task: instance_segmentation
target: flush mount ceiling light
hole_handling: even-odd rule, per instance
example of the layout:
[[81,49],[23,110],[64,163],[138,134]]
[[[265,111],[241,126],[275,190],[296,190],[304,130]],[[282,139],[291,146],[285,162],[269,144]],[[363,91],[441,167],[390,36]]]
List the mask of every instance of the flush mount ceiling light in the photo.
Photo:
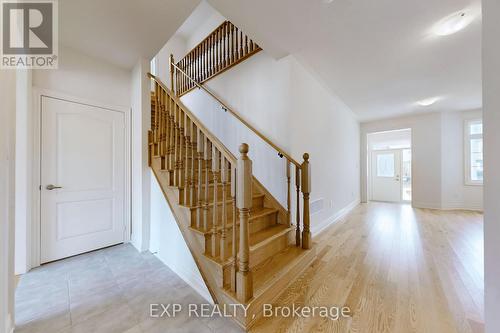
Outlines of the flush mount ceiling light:
[[323,3],[328,4],[332,3],[334,0],[322,0]]
[[473,21],[474,17],[471,11],[463,10],[452,14],[444,18],[435,24],[432,30],[435,35],[442,36],[447,36],[455,33],[463,29],[469,25]]
[[433,97],[425,99],[424,99],[417,102],[418,105],[423,106],[425,107],[430,106],[436,103],[439,99],[439,97]]

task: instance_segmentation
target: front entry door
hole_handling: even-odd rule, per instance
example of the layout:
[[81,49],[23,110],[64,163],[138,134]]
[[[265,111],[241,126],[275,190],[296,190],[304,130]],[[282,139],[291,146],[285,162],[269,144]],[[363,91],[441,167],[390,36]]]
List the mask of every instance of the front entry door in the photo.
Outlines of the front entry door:
[[55,260],[123,242],[124,237],[125,159],[125,117],[124,113],[107,109],[49,97],[43,96],[41,102],[41,263]]
[[371,184],[372,200],[376,201],[399,202],[402,200],[401,177],[401,150],[384,150],[382,151],[374,151],[372,154],[372,168],[371,166],[372,173],[371,178],[372,182]]

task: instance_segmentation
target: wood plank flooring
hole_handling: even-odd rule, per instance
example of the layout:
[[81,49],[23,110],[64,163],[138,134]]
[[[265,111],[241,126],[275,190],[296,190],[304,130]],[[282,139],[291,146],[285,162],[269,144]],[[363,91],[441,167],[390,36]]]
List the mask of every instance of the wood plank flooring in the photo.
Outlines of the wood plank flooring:
[[331,227],[315,239],[318,255],[314,263],[275,301],[274,306],[289,306],[293,303],[299,306],[348,306],[351,310],[350,317],[336,321],[326,318],[261,318],[250,332],[370,332],[428,332],[435,333],[460,332],[475,333],[484,331],[483,217],[481,213],[460,211],[451,212],[423,209],[414,209],[410,206],[384,203],[361,204],[342,221]]

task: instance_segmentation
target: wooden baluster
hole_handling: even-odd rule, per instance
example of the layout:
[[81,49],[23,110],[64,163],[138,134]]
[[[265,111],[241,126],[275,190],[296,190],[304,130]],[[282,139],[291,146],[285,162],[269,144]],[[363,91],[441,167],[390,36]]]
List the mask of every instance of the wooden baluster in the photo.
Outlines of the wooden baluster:
[[286,167],[287,187],[287,211],[288,215],[287,218],[288,226],[292,225],[291,224],[291,164],[289,160],[286,160]]
[[203,80],[203,48],[202,50],[203,44],[200,44],[198,47],[198,63],[199,73],[198,78],[199,76],[198,82],[202,82]]
[[237,206],[239,210],[240,226],[239,261],[239,268],[237,274],[237,297],[240,302],[246,302],[253,297],[253,282],[252,273],[249,266],[249,255],[250,251],[249,246],[249,217],[252,204],[252,162],[247,156],[249,148],[247,144],[243,143],[239,149],[241,155],[237,163]]
[[198,139],[196,135],[197,134],[196,127],[193,121],[191,121],[190,124],[191,145],[190,148],[191,153],[190,170],[190,184],[189,182],[190,190],[189,188],[190,197],[189,201],[191,205],[192,206],[196,205],[197,199],[196,200],[195,185],[195,162],[197,145],[196,144]]
[[[189,66],[187,74],[192,78],[193,76],[193,68],[192,57],[192,53],[191,51],[188,55],[188,60]],[[187,78],[186,78],[188,85],[187,90],[191,89],[192,85],[192,81]]]
[[200,76],[200,80],[202,83],[205,79],[205,70],[204,53],[204,42],[202,42],[199,47],[200,49],[200,65],[201,71]]
[[213,197],[212,220],[212,234],[211,243],[212,257],[216,258],[218,251],[218,229],[217,231],[218,225],[218,176],[220,165],[220,154],[215,145],[212,145],[212,163],[213,185],[214,183],[213,190]]
[[239,58],[241,58],[242,57],[244,53],[243,52],[243,33],[240,29],[240,41]]
[[[177,96],[181,95],[183,91],[183,76],[178,70],[177,72],[177,81],[178,83]],[[183,68],[184,59],[181,59],[177,64],[180,69],[184,69]]]
[[227,161],[223,155],[221,155],[221,172],[222,194],[222,199],[221,216],[222,222],[221,226],[220,247],[220,258],[222,263],[226,259],[226,255],[227,239],[226,233],[227,211],[226,204],[227,196],[226,189],[228,178],[228,170]]
[[196,72],[197,70],[196,79],[195,77],[196,82],[202,82],[202,69],[201,64],[202,64],[201,60],[202,58],[201,45],[198,45],[196,48],[196,55],[195,59],[196,63]]
[[233,51],[233,61],[236,61],[238,58],[238,48],[239,50],[238,35],[239,35],[238,32],[239,31],[237,27],[235,25],[234,29],[235,34],[234,32],[235,45]]
[[200,47],[197,47],[196,50],[195,58],[196,66],[196,81],[199,82],[201,81],[201,70],[200,66],[201,62],[200,63],[201,56]]
[[215,72],[217,73],[220,69],[220,48],[219,38],[220,34],[220,29],[221,28],[217,29],[215,38],[216,52],[216,65]]
[[236,292],[237,288],[236,283],[236,277],[238,269],[238,253],[237,255],[238,247],[238,227],[236,221],[236,186],[237,186],[236,181],[236,169],[235,165],[231,165],[231,192],[232,214],[232,252],[233,262],[231,268],[231,291]]
[[230,24],[230,48],[229,52],[230,64],[232,64],[233,63],[235,59],[234,58],[234,47],[235,49],[234,40],[234,25]]
[[[184,164],[185,152],[184,154],[186,140],[185,135],[185,131],[184,114],[183,110],[179,107],[179,139],[178,170],[178,186],[180,190],[180,193],[184,193],[185,187],[184,168]],[[181,204],[185,205],[184,198],[183,196],[181,199],[182,200]]]
[[184,76],[184,92],[185,94],[189,87],[189,81],[186,75],[189,75],[190,71],[189,60],[190,62],[189,54],[187,54],[184,59],[184,64],[185,62],[184,69],[184,73],[186,73],[182,76]]
[[[197,60],[198,52],[197,54],[197,49],[195,48],[192,53],[193,70],[193,74],[191,77],[196,81],[198,81],[198,75]],[[194,88],[194,84],[193,82],[193,86]]]
[[184,205],[189,206],[192,204],[190,200],[190,185],[191,181],[189,171],[189,165],[190,167],[189,159],[191,155],[190,153],[191,145],[191,134],[190,129],[191,129],[189,117],[188,117],[187,113],[184,113],[184,126],[185,146],[184,169]]
[[224,27],[223,24],[220,28],[219,38],[220,50],[219,49],[220,55],[220,65],[219,69],[220,71],[223,70],[224,62],[224,44],[223,37],[224,31]]
[[168,159],[169,179],[169,185],[172,186],[173,184],[173,175],[175,168],[175,116],[176,106],[175,102],[173,98],[170,99],[169,118],[170,127],[169,140],[169,154]]
[[227,64],[227,42],[226,44],[227,38],[226,40],[227,34],[227,22],[225,22],[222,27],[222,39],[221,43],[223,44],[223,48],[222,49],[223,53],[222,57],[223,59],[222,64],[222,68],[225,68]]
[[185,92],[189,89],[188,88],[189,81],[186,75],[187,74],[189,73],[189,69],[188,64],[189,66],[189,60],[187,54],[186,57],[184,60],[184,73],[186,74],[183,74],[184,78],[184,89],[183,93],[187,93]]
[[160,141],[160,155],[161,167],[160,165],[161,170],[165,170],[166,166],[165,163],[166,147],[165,143],[166,131],[167,124],[166,126],[166,118],[165,97],[165,92],[162,87],[160,90],[160,95],[159,97],[161,114]]
[[210,66],[210,62],[209,43],[209,39],[206,39],[204,43],[204,47],[205,55],[204,60],[205,58],[205,81],[209,76]]
[[159,85],[156,100],[158,117],[157,120],[158,120],[157,125],[157,155],[161,157],[161,148],[162,124],[161,95],[161,91],[162,89]]
[[232,59],[233,51],[232,53],[233,43],[233,34],[232,25],[229,21],[228,24],[228,54],[227,52],[228,58],[228,66],[232,64]]
[[164,96],[165,116],[165,135],[164,142],[165,150],[165,154],[164,169],[167,170],[168,168],[168,163],[169,143],[169,132],[170,128],[169,121],[169,110],[170,96],[166,93],[168,92],[164,91]]
[[154,119],[153,138],[154,154],[156,157],[157,153],[158,132],[158,120],[159,114],[158,107],[159,109],[158,100],[158,96],[159,86],[157,82],[155,80],[155,92],[154,96],[155,104]]
[[[178,90],[174,88],[176,88],[174,85],[174,65],[174,59],[173,54],[170,54],[169,61],[170,74],[171,90],[172,94],[175,95],[175,91]],[[178,85],[177,86],[178,88]]]
[[302,182],[303,204],[303,221],[302,244],[302,249],[310,249],[311,245],[310,221],[309,202],[309,197],[311,189],[311,184],[309,160],[309,154],[305,153],[303,156],[304,160],[301,167]]
[[211,153],[210,142],[207,136],[205,136],[204,145],[204,152],[205,174],[205,183],[204,194],[203,215],[204,231],[208,231],[210,226],[209,223],[209,193],[210,161]]
[[173,185],[175,186],[179,186],[178,179],[179,171],[179,167],[178,163],[179,159],[179,133],[180,129],[179,124],[179,106],[175,104],[174,109],[174,124],[175,128],[174,139],[174,176]]
[[201,230],[202,223],[203,217],[203,203],[202,188],[203,180],[202,176],[203,172],[203,168],[204,146],[204,137],[200,129],[198,127],[197,136],[197,149],[198,169],[197,192],[197,228]]
[[216,68],[216,31],[211,35],[211,39],[212,57],[212,76],[215,72]]
[[245,40],[244,44],[245,42],[245,47],[244,51],[245,55],[247,55],[249,50],[248,49],[248,36],[245,35]]
[[300,219],[300,167],[296,166],[295,178],[296,188],[296,246],[299,247],[301,246],[301,240]]

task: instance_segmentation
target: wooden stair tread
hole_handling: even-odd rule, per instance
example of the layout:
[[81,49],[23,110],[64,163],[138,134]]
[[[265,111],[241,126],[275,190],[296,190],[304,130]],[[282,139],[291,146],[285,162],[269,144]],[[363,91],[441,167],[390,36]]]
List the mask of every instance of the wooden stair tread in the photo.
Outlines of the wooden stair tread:
[[[286,249],[267,259],[252,268],[253,277],[254,297],[249,301],[252,302],[259,298],[267,289],[272,288],[277,281],[287,275],[291,269],[298,265],[300,261],[311,255],[315,255],[315,251],[305,250],[290,244]],[[224,292],[236,300],[237,300],[236,295],[231,291],[229,285],[224,285]],[[280,295],[279,291],[274,295]]]
[[277,224],[272,226],[265,228],[255,233],[250,235],[249,244],[250,242],[250,250],[258,246],[264,242],[272,241],[275,237],[279,237],[291,229],[288,226],[284,225]]
[[[252,223],[252,221],[262,217],[266,215],[277,213],[278,211],[277,209],[265,207],[262,207],[252,214],[252,212],[250,212],[249,223]],[[201,230],[194,227],[190,227],[190,229],[199,233],[204,234],[209,234],[213,233],[211,229],[207,231]],[[232,216],[228,215],[226,224],[226,228],[228,229],[232,229]],[[218,220],[218,225],[217,230],[221,231],[222,227],[221,222],[222,221]],[[239,225],[239,221],[237,219],[237,225]],[[280,225],[276,224],[275,226],[282,226],[284,225]],[[251,241],[250,240],[250,245],[252,245]],[[260,230],[259,232],[260,232],[264,230]],[[250,234],[250,236],[252,235],[254,234]],[[230,241],[227,243],[231,243]],[[284,226],[287,228],[289,227]],[[258,233],[257,231],[255,234]]]
[[[252,198],[254,199],[262,197],[265,197],[265,194],[259,193],[253,193]],[[228,206],[232,204],[232,199],[227,199],[226,201],[226,205],[228,205]],[[188,207],[192,210],[194,210],[198,209],[198,206],[196,205],[192,206],[190,206]],[[221,199],[217,201],[217,204],[220,205],[223,203],[223,200]],[[211,208],[214,204],[214,202],[212,201],[207,205]]]
[[254,295],[257,296],[268,286],[272,284],[272,281],[279,278],[283,275],[287,274],[289,269],[295,266],[297,261],[307,254],[308,251],[293,245],[291,245],[276,255],[269,258],[252,268],[254,280]]

